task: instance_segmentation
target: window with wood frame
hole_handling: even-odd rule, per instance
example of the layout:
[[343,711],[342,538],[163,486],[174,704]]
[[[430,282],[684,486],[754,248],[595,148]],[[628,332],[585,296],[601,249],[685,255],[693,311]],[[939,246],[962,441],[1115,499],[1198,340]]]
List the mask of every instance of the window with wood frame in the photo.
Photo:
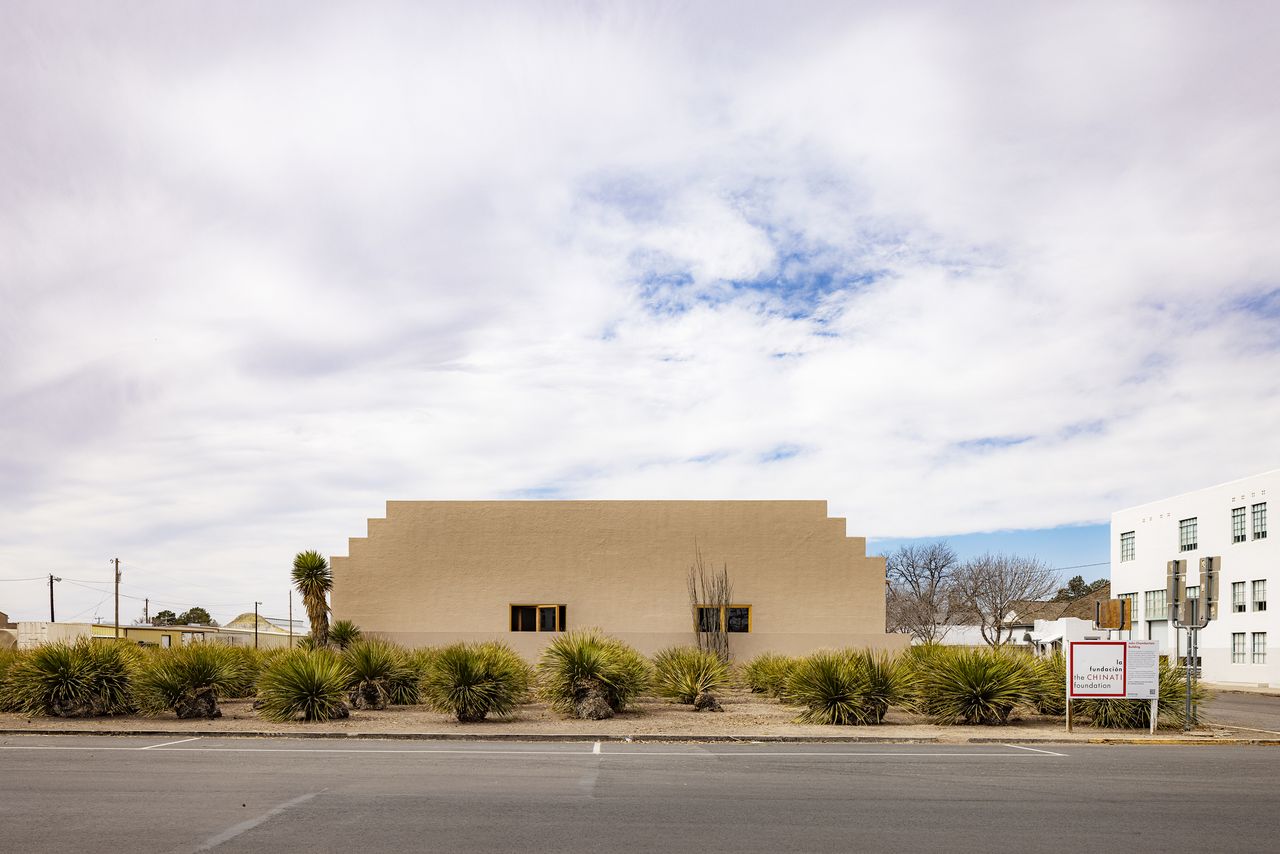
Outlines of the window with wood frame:
[[512,604],[510,608],[511,632],[561,632],[566,630],[567,605],[563,604],[540,604],[536,605]]
[[712,632],[723,631],[733,633],[745,633],[751,631],[751,605],[730,604],[726,606],[704,605],[697,605],[697,612],[698,627],[700,632]]

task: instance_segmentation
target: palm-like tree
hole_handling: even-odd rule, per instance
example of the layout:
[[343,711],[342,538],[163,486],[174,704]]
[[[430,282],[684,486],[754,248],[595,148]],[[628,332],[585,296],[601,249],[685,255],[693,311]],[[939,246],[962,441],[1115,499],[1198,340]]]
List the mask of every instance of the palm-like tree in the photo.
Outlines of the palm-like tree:
[[328,643],[329,624],[328,619],[329,607],[326,596],[332,587],[332,573],[326,558],[315,550],[309,550],[297,554],[293,562],[292,579],[302,598],[310,622],[312,639],[319,647]]

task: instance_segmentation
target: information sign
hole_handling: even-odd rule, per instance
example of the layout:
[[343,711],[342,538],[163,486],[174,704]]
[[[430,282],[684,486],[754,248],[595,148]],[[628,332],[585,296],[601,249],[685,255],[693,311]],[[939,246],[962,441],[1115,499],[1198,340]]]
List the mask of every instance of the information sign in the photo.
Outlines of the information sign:
[[1154,699],[1158,697],[1158,643],[1154,641],[1081,641],[1069,643],[1067,670],[1067,693],[1069,698]]

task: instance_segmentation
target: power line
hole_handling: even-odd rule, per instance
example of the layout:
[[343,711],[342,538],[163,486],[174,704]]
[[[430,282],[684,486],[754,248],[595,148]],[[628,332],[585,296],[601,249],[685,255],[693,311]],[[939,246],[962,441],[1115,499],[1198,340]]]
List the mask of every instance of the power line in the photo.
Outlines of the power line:
[[23,582],[37,580],[42,581],[46,579],[46,576],[38,576],[40,577],[26,578],[0,578],[0,582]]
[[1077,565],[1053,568],[1053,571],[1061,571],[1071,569],[1096,567],[1099,566],[1109,566],[1111,561],[1104,561],[1102,562]]

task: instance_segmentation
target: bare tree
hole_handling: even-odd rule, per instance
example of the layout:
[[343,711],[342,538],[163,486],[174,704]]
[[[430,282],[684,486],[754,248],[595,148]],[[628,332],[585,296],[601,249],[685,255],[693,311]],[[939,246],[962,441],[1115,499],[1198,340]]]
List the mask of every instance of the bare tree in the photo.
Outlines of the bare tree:
[[[726,564],[718,570],[705,564],[701,551],[695,541],[695,563],[688,569],[687,582],[693,629],[698,648],[715,653],[723,661],[729,661],[729,647],[727,633],[727,609],[733,599]],[[704,611],[709,611],[715,619],[704,620]]]
[[988,554],[966,561],[954,575],[955,589],[959,600],[978,623],[982,637],[991,646],[998,647],[1008,640],[1010,620],[1015,606],[1028,601],[1043,599],[1056,589],[1057,579],[1053,570],[1037,559],[1014,555]]
[[940,641],[945,637],[955,606],[953,575],[959,563],[958,556],[945,541],[919,545],[904,545],[886,558],[887,596],[887,629],[893,632],[908,632],[923,642]]

